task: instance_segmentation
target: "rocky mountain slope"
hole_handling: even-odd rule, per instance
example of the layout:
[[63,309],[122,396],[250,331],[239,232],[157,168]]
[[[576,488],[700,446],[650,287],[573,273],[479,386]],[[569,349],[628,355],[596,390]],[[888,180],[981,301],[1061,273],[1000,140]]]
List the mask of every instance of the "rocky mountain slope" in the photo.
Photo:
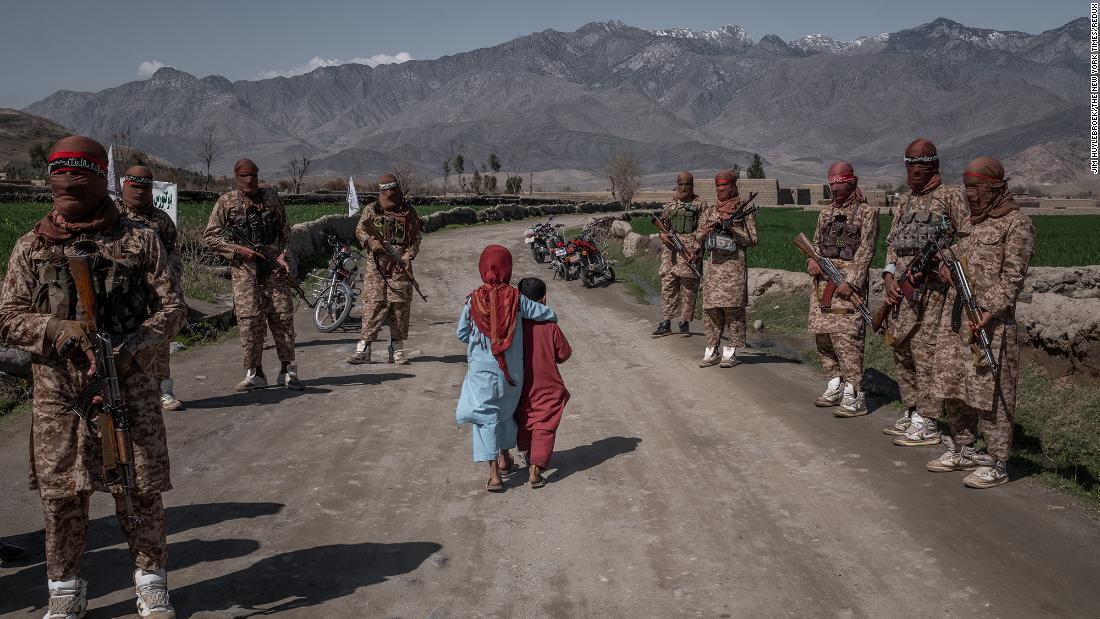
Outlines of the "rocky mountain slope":
[[[1007,159],[1038,145],[1064,142],[1085,135],[1088,25],[1084,18],[1036,35],[972,28],[942,18],[911,29],[845,42],[814,34],[788,43],[771,34],[755,40],[737,25],[701,32],[681,28],[649,31],[614,22],[590,23],[571,33],[546,30],[491,47],[436,59],[373,67],[355,64],[325,67],[297,77],[233,82],[219,76],[198,77],[163,67],[150,78],[94,93],[59,91],[26,110],[98,137],[128,130],[135,145],[181,165],[197,165],[199,134],[206,123],[215,125],[220,147],[219,170],[246,153],[268,169],[283,169],[291,156],[304,152],[315,156],[315,173],[375,173],[403,159],[434,175],[457,143],[468,158],[480,161],[495,151],[510,170],[576,169],[598,172],[609,153],[626,147],[640,153],[647,173],[747,165],[753,152],[762,153],[772,174],[820,176],[823,162],[840,156],[852,160],[865,176],[899,176],[901,150],[916,135],[938,141],[949,170],[958,170],[972,155],[991,153]],[[1084,152],[1073,158],[1046,158],[1063,166],[1053,176],[1073,175],[1083,168]]]

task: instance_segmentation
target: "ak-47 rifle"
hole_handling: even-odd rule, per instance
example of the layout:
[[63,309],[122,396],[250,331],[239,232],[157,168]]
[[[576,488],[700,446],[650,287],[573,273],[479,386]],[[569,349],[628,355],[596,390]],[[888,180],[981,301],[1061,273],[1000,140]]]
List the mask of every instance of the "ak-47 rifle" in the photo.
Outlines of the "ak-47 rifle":
[[652,216],[653,222],[661,233],[668,239],[666,243],[682,260],[686,262],[696,278],[702,279],[703,276],[693,257],[677,234],[670,229],[659,215],[656,214]]
[[[821,299],[822,308],[830,307],[835,290],[846,283],[844,276],[830,259],[819,254],[805,234],[800,232],[793,242],[806,257],[816,261],[829,280]],[[856,295],[857,304],[853,298],[852,304],[863,318],[866,323],[871,324],[872,319],[865,300]]]
[[309,298],[305,291],[285,267],[276,260],[272,260],[266,257],[262,247],[253,242],[240,230],[235,226],[231,224],[227,224],[224,229],[226,233],[230,236],[233,243],[241,245],[250,249],[264,256],[262,262],[274,263],[272,270],[272,274],[277,275],[288,285],[292,288],[298,297],[305,302],[308,307],[312,309],[316,306]]
[[970,325],[977,337],[980,350],[994,375],[998,375],[1000,371],[1000,366],[993,354],[991,338],[985,328],[976,328],[981,320],[982,312],[974,296],[967,274],[966,264],[955,257],[954,253],[948,246],[943,249],[951,256],[943,260],[950,271],[953,285],[956,291],[956,296],[952,312],[952,328],[957,331],[961,325],[961,314],[964,309]]
[[[952,229],[947,219],[943,218],[936,234],[929,239],[918,254],[913,257],[907,266],[896,278],[904,300],[914,305],[919,303],[922,292],[921,282],[935,269],[940,256],[941,248],[947,244],[952,233]],[[876,311],[871,324],[872,329],[877,332],[881,331],[889,313],[898,306],[885,303]]]
[[757,197],[758,192],[751,192],[747,200],[739,205],[737,210],[724,219],[718,219],[711,223],[704,232],[705,234],[718,229],[725,233],[728,233],[732,224],[742,222],[750,215],[758,211],[757,206],[749,206],[752,201]]
[[94,379],[81,391],[75,409],[90,424],[94,416],[98,417],[94,423],[101,435],[102,459],[106,483],[120,485],[123,491],[127,519],[134,523],[141,521],[133,512],[132,495],[135,489],[135,476],[132,440],[110,335],[99,330],[97,324],[98,308],[93,282],[93,267],[99,253],[98,245],[88,240],[73,244],[74,253],[66,256],[70,274],[75,286],[78,302],[82,310],[84,327],[91,341],[95,362]]
[[363,218],[361,221],[369,235],[378,241],[384,252],[397,271],[408,279],[414,289],[424,302],[427,302],[427,298],[421,290],[417,281],[413,275],[411,268],[407,267],[404,262],[400,253],[388,242],[384,238],[374,225],[369,216]]

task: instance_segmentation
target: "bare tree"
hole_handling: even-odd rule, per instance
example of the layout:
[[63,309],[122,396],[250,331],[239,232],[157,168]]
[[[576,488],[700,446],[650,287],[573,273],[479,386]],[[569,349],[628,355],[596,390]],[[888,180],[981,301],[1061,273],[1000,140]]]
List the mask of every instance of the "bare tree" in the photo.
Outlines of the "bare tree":
[[303,155],[291,159],[288,165],[291,175],[291,182],[294,187],[294,193],[301,193],[301,188],[303,179],[307,174],[312,161],[309,155],[301,154]]
[[392,172],[397,178],[403,193],[407,196],[421,195],[424,189],[422,180],[413,165],[408,160],[403,160],[392,165]]
[[211,170],[212,162],[217,154],[219,146],[215,136],[216,126],[212,123],[208,122],[202,128],[200,134],[200,146],[199,150],[200,158],[205,166],[205,173],[203,189],[208,191],[211,179]]
[[449,156],[443,163],[444,178],[443,189],[443,194],[446,196],[448,188],[449,177],[451,173],[451,160]]
[[607,163],[606,168],[611,186],[611,192],[624,208],[629,208],[640,185],[640,163],[636,155],[631,150],[623,150],[613,154]]

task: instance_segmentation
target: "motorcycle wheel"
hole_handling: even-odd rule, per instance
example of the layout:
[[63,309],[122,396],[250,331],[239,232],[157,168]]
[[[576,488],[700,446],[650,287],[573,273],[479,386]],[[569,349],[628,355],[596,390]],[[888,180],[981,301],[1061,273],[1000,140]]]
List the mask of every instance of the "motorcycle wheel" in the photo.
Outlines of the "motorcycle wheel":
[[533,258],[536,262],[540,264],[545,262],[546,256],[543,250],[539,248],[537,243],[531,243],[531,253]]
[[582,286],[585,288],[590,288],[594,287],[595,283],[595,278],[593,274],[587,269],[583,269],[580,274],[581,276]]
[[617,275],[615,270],[612,265],[608,265],[606,271],[606,277],[609,282],[613,282],[617,281]]
[[314,324],[320,332],[330,332],[340,327],[349,316],[354,304],[355,295],[349,287],[343,282],[337,282],[335,286],[326,288],[320,295],[314,311]]

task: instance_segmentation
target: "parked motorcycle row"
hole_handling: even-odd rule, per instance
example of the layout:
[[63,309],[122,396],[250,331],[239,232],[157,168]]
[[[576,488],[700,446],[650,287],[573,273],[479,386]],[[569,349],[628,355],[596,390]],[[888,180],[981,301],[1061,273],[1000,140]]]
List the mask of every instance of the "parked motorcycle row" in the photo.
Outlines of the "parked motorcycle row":
[[567,280],[580,279],[583,287],[590,288],[602,282],[615,282],[616,275],[613,262],[607,259],[601,246],[606,247],[607,235],[601,224],[589,224],[575,237],[567,241],[560,233],[563,224],[554,224],[552,215],[548,221],[536,224],[525,232],[525,241],[530,247],[532,256],[537,263],[544,263],[548,258],[555,277]]

